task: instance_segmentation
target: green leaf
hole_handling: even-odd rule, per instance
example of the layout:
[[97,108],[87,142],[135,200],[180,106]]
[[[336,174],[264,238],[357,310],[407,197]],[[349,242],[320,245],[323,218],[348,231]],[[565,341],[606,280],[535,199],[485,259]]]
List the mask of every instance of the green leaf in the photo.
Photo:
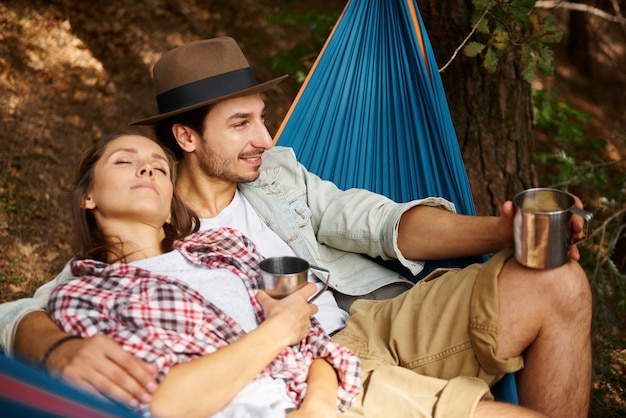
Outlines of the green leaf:
[[554,72],[554,67],[552,63],[552,60],[554,52],[550,47],[542,46],[539,50],[539,63],[538,63],[540,71],[545,75],[552,75]]
[[491,74],[492,74],[496,71],[497,67],[499,61],[495,52],[493,48],[488,48],[486,53],[485,56],[483,64],[484,68]]
[[476,33],[483,34],[489,34],[490,32],[489,22],[487,19],[483,19],[476,27]]
[[531,11],[535,4],[535,0],[516,0],[508,2],[510,11],[511,14],[516,21],[525,21],[528,17],[529,12]]
[[478,42],[472,41],[471,40],[464,48],[464,54],[469,57],[475,57],[479,54],[485,49],[486,45]]
[[506,48],[509,44],[509,36],[508,31],[500,29],[501,30],[495,30],[492,37],[492,46],[498,50],[502,50]]
[[523,79],[530,83],[535,79],[536,66],[536,62],[532,59],[527,62],[526,62],[522,71],[522,75]]

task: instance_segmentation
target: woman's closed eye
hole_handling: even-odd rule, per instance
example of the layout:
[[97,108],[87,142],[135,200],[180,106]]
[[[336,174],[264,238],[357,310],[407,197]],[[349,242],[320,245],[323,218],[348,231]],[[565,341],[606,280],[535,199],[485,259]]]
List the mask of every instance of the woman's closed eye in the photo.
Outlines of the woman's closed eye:
[[154,169],[161,172],[165,175],[169,175],[169,170],[163,167],[159,166],[155,166]]

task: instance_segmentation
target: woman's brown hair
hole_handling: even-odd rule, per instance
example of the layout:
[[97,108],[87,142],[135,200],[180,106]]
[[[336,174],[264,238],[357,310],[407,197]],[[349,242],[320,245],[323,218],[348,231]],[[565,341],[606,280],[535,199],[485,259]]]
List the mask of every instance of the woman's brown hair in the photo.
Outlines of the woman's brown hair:
[[[111,241],[111,237],[105,236],[97,223],[92,211],[84,208],[83,204],[84,198],[92,189],[94,182],[94,172],[95,166],[102,156],[109,143],[125,135],[145,135],[129,131],[120,131],[104,137],[90,147],[83,153],[78,169],[76,180],[73,186],[72,203],[72,213],[78,248],[77,253],[77,258],[88,258],[106,262],[119,261],[123,262],[128,254],[124,254],[118,250],[119,244]],[[182,202],[174,191],[172,198],[171,207],[171,222],[164,224],[165,237],[161,244],[163,251],[169,251],[172,247],[173,242],[197,231],[199,227],[199,220],[196,214]],[[160,145],[167,158],[172,180],[174,182],[174,157],[169,150]],[[154,139],[147,137],[153,141],[158,144]]]

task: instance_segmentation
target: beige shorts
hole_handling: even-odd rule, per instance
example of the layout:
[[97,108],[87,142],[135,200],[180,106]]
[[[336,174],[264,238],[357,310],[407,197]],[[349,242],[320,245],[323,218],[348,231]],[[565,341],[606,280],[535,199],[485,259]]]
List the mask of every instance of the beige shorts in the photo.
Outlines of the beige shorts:
[[484,264],[475,264],[463,269],[437,270],[418,283],[410,290],[392,299],[379,301],[359,300],[353,304],[346,327],[332,338],[346,346],[359,356],[363,365],[363,386],[361,394],[353,406],[342,416],[393,417],[469,417],[480,399],[493,399],[488,388],[506,374],[523,368],[522,358],[496,359],[497,344],[498,302],[497,277],[505,262],[512,255],[509,249],[497,254]]

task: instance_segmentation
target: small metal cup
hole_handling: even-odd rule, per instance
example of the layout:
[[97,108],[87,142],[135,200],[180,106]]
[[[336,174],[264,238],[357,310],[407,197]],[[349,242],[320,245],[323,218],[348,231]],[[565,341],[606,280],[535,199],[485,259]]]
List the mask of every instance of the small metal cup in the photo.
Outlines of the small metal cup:
[[324,286],[309,299],[309,303],[313,301],[327,289],[330,277],[330,272],[326,269],[311,265],[306,260],[296,257],[284,256],[282,257],[272,257],[262,260],[259,265],[262,284],[264,289],[271,297],[279,299],[284,297],[294,292],[302,287],[306,284],[309,270],[317,271],[323,276],[325,276]]
[[547,188],[535,188],[522,191],[512,198],[517,210],[514,219],[515,258],[521,264],[528,267],[539,269],[547,269],[561,266],[568,261],[568,251],[570,246],[583,240],[574,241],[571,237],[570,220],[573,213],[583,217],[587,225],[585,237],[589,237],[592,231],[593,214],[575,207],[575,198],[570,194],[559,190]]

